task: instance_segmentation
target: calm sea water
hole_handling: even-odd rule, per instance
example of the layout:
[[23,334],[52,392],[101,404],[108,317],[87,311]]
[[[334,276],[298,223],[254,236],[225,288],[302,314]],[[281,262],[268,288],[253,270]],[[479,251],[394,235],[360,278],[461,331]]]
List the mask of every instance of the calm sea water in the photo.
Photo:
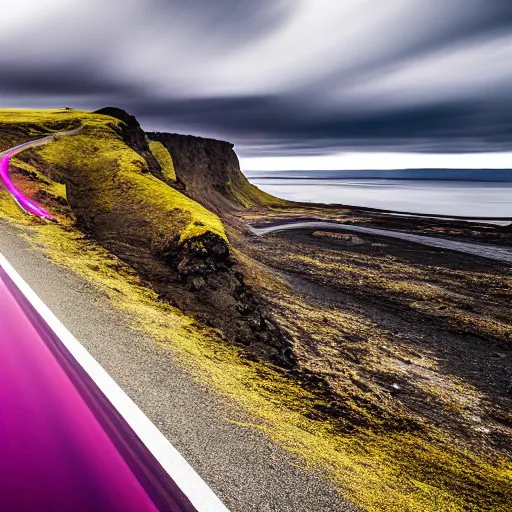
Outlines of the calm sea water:
[[512,217],[512,182],[436,181],[377,179],[319,179],[269,178],[249,176],[250,181],[266,192],[278,197],[296,201],[351,205],[406,212],[445,215],[495,217]]

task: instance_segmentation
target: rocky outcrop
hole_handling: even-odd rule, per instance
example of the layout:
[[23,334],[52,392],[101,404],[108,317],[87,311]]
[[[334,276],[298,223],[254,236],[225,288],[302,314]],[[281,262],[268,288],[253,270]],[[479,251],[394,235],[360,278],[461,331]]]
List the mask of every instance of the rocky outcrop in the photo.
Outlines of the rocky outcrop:
[[206,234],[186,240],[179,245],[179,249],[164,250],[161,255],[168,265],[176,270],[182,278],[198,275],[202,277],[217,272],[227,270],[233,266],[234,262],[230,254],[229,248],[224,239],[213,233],[206,233]]
[[234,144],[224,141],[187,135],[150,132],[147,136],[152,140],[161,142],[171,154],[178,182],[186,193],[190,197],[201,203],[216,213],[221,215],[227,211],[241,209],[248,205],[258,203],[258,199],[253,191],[253,187],[241,172],[237,155],[233,149]]
[[[260,358],[286,368],[294,367],[296,363],[290,343],[267,311],[269,307],[256,291],[246,283],[228,246],[223,239],[211,232],[189,239],[178,246],[172,245],[161,253],[161,257],[171,272],[168,276],[172,279],[163,286],[159,283],[155,283],[162,299],[170,302],[186,312],[190,313],[206,324],[220,329],[226,337],[243,346],[249,348],[251,353]],[[176,283],[182,284],[178,289]]]
[[163,178],[162,170],[158,162],[152,153],[149,146],[147,137],[136,118],[120,108],[110,107],[105,107],[94,112],[94,113],[109,116],[124,122],[119,126],[119,134],[125,143],[144,158],[147,163],[149,171],[158,178]]

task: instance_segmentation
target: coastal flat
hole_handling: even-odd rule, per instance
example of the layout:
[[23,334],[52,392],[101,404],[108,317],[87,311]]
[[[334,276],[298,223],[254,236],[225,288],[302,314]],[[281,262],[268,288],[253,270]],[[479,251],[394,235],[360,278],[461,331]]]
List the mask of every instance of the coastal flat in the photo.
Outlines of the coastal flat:
[[[239,216],[255,226],[297,224],[313,210],[315,218],[348,222],[348,229],[308,228],[275,232],[262,236],[248,235],[242,244],[244,252],[274,273],[274,278],[259,276],[261,287],[298,344],[299,366],[324,380],[316,390],[324,401],[314,414],[335,418],[333,427],[342,433],[364,430],[378,443],[379,436],[401,432],[405,439],[412,431],[436,444],[436,440],[498,465],[512,457],[512,314],[509,306],[512,299],[512,265],[498,261],[384,236],[350,232],[351,226],[378,227],[401,233],[414,233],[473,244],[493,243],[509,250],[512,238],[507,227],[433,219],[398,219],[347,208],[343,210],[313,205],[302,210],[298,207],[269,212],[255,211]],[[404,469],[413,453],[398,453],[395,462]],[[466,463],[476,474],[479,470],[469,459]],[[437,463],[432,455],[432,474]],[[272,284],[282,279],[282,287]]]

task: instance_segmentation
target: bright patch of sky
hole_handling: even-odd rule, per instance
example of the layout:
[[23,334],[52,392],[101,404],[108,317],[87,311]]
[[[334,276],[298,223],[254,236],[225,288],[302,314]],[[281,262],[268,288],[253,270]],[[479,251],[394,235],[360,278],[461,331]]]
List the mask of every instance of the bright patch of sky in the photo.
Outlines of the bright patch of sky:
[[286,157],[256,157],[242,158],[240,162],[242,170],[253,171],[276,171],[293,170],[297,171],[322,170],[377,170],[417,168],[422,169],[428,168],[473,169],[512,169],[512,152],[481,153],[471,154],[430,154],[408,153],[366,153],[354,152],[320,156]]

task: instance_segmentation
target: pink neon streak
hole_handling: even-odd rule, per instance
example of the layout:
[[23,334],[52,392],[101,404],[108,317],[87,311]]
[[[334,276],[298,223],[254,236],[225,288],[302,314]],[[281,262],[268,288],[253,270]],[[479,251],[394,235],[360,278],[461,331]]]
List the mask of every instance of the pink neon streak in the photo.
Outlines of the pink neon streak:
[[7,512],[91,512],[192,512],[196,510],[177,485],[165,472],[122,417],[115,410],[96,385],[51,330],[0,266],[0,510]]
[[45,210],[31,201],[18,190],[16,188],[13,184],[9,176],[9,168],[12,155],[8,153],[0,162],[0,176],[4,182],[8,190],[26,212],[39,217],[51,220],[55,220],[55,217]]

